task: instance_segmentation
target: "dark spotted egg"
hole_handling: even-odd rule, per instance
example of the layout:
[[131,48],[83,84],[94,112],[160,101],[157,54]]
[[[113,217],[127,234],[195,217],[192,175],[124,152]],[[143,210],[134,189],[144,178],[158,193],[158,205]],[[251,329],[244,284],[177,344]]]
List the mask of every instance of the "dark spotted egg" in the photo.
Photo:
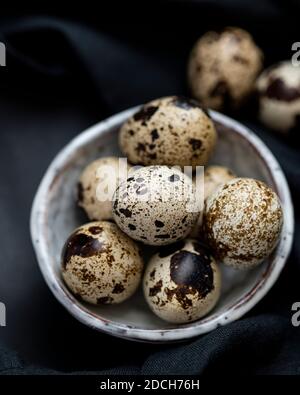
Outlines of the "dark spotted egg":
[[87,223],[75,230],[67,240],[64,247],[62,255],[62,276],[69,289],[81,300],[94,304],[108,304],[119,303],[130,297],[135,291],[140,283],[143,266],[143,262],[136,244],[122,232],[118,228],[115,224],[103,221]]
[[267,127],[280,132],[298,132],[300,116],[300,71],[299,66],[294,66],[290,61],[286,61],[275,64],[264,71],[257,80],[257,88],[259,104],[259,118]]
[[202,317],[210,311],[214,307],[218,300],[220,295],[221,281],[221,275],[217,264],[204,245],[193,239],[188,239],[163,248],[155,255],[151,259],[146,270],[143,281],[144,294],[147,302],[153,312],[163,320],[173,323],[184,323],[196,320]]
[[256,266],[261,263],[267,258],[277,245],[280,236],[283,220],[283,215],[280,201],[276,193],[263,182],[249,178],[236,178],[223,185],[212,194],[208,198],[205,202],[203,221],[203,233],[216,258],[226,264],[234,267],[238,269],[246,269]]
[[230,107],[236,107],[240,106],[247,96],[253,91],[256,78],[262,67],[263,56],[261,51],[255,44],[250,34],[242,29],[229,27],[220,32],[209,31],[197,41],[191,53],[188,65],[188,79],[192,94],[204,106],[218,110]]
[[117,188],[113,200],[113,216],[115,221],[122,231],[134,239],[150,245],[164,245],[173,243],[187,236],[194,224],[199,214],[199,210],[197,210],[197,202],[194,201],[193,184],[191,178],[186,175],[178,169],[165,166],[148,166],[137,170],[124,182]]
[[154,100],[144,106],[135,114],[124,123],[120,131],[119,138],[120,148],[132,164],[152,165],[156,164],[161,165],[169,165],[188,166],[205,165],[211,155],[216,143],[217,134],[213,122],[206,111],[204,111],[196,101],[182,97],[172,96]]

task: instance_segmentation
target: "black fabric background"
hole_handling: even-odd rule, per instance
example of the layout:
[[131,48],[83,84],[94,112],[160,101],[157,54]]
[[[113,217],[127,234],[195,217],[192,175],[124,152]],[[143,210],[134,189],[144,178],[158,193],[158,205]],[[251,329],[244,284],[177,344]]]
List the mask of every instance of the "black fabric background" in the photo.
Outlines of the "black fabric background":
[[185,77],[186,60],[190,49],[196,39],[206,30],[231,25],[241,26],[249,30],[266,55],[266,65],[291,57],[291,44],[300,40],[299,17],[300,5],[297,1],[246,0],[196,1],[171,1],[115,2],[110,6],[72,5],[67,12],[62,7],[46,6],[42,9],[23,4],[13,9],[2,9],[0,20],[0,40],[7,45],[7,67],[0,68],[0,241],[0,300],[7,305],[7,327],[0,329],[0,371],[5,374],[12,373],[94,372],[160,374],[198,374],[203,373],[300,374],[300,329],[291,326],[291,304],[300,300],[299,282],[300,276],[300,220],[299,216],[300,180],[299,145],[295,137],[283,140],[257,123],[250,110],[234,115],[253,128],[277,156],[286,174],[292,191],[295,208],[296,230],[292,254],[279,280],[266,297],[243,319],[189,342],[175,345],[151,345],[128,342],[97,333],[79,323],[69,315],[54,298],[41,277],[32,248],[29,233],[29,217],[32,200],[43,173],[58,150],[74,136],[87,127],[118,111],[162,95],[175,94],[188,94]]

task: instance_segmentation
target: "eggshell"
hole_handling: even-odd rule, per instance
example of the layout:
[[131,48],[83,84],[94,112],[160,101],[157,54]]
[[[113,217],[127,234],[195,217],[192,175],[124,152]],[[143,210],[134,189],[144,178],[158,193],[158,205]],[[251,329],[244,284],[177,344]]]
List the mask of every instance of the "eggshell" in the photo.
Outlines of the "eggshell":
[[78,228],[74,232],[68,239],[65,244],[62,256],[62,275],[65,282],[71,291],[79,298],[92,304],[108,304],[119,303],[130,297],[135,291],[140,283],[143,266],[143,261],[140,255],[139,248],[131,239],[118,229],[114,223],[101,221],[87,223]]
[[217,190],[220,186],[236,177],[234,173],[228,168],[227,167],[214,165],[215,166],[210,166],[205,169],[204,176],[204,199],[208,198],[213,192]]
[[221,279],[220,271],[214,259],[205,247],[197,241],[189,239],[189,240],[179,242],[161,249],[160,252],[152,257],[148,265],[144,276],[143,285],[145,298],[152,311],[161,318],[166,321],[174,323],[184,323],[196,320],[208,313],[214,307],[220,297]]
[[127,180],[127,182],[122,183],[116,191],[114,198],[113,211],[114,220],[122,231],[134,239],[150,245],[163,245],[173,243],[178,240],[184,238],[190,231],[196,220],[199,213],[197,202],[194,202],[193,184],[191,179],[178,169],[165,166],[148,166],[135,171]]
[[268,127],[274,130],[285,133],[297,128],[299,126],[300,112],[300,71],[299,67],[295,66],[289,61],[285,61],[274,65],[264,71],[257,80],[257,87],[259,106],[259,117],[262,123]]
[[278,197],[274,191],[262,182],[254,179],[246,178],[237,178],[225,184],[206,200],[203,219],[203,233],[215,257],[226,264],[240,269],[253,267],[259,264],[268,257],[275,247],[279,238],[283,220],[283,216],[280,202]]
[[245,99],[254,89],[256,78],[262,67],[263,56],[261,51],[255,44],[250,34],[244,30],[233,27],[228,27],[221,32],[209,31],[200,38],[195,45],[191,53],[188,65],[188,80],[192,94],[201,104],[208,108],[219,110],[225,108],[231,107],[235,108],[240,106]]
[[[231,180],[236,177],[232,171],[228,167],[213,165],[215,166],[210,166],[205,169],[204,173],[199,176],[204,181],[200,186],[200,188],[203,184],[203,199],[204,201],[214,192],[221,186],[225,183]],[[201,211],[197,220],[196,224],[191,232],[190,237],[197,238],[200,236],[202,225],[203,215],[203,211]],[[193,181],[196,182],[196,179]]]
[[112,198],[115,191],[122,176],[126,179],[127,174],[126,173],[129,169],[129,165],[120,164],[118,157],[104,157],[96,160],[89,164],[83,171],[80,177],[78,185],[78,197],[77,201],[79,206],[84,210],[90,220],[107,220],[112,219]]
[[202,109],[196,101],[181,97],[172,96],[154,100],[145,105],[122,126],[119,135],[119,141],[122,152],[126,155],[132,164],[152,165],[156,164],[163,165],[193,166],[206,164],[213,151],[216,143],[217,135],[213,122],[207,112]]

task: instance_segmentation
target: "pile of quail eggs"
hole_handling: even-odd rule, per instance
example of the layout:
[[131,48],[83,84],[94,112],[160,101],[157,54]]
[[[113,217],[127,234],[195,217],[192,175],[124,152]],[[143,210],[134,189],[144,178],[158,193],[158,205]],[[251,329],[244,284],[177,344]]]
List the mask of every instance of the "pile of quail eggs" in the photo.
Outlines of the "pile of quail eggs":
[[[221,279],[220,263],[237,269],[250,269],[262,263],[273,251],[279,239],[283,220],[280,202],[275,192],[263,182],[249,178],[241,178],[228,168],[216,165],[206,167],[217,143],[217,133],[214,123],[205,108],[223,109],[226,104],[237,109],[255,88],[255,83],[260,94],[261,118],[265,123],[285,129],[293,126],[292,116],[298,106],[296,90],[290,86],[299,79],[296,72],[284,64],[263,73],[256,84],[256,79],[262,67],[262,53],[248,33],[238,28],[227,28],[222,33],[208,32],[195,45],[188,64],[188,77],[194,99],[175,96],[160,98],[147,103],[122,125],[119,132],[119,146],[128,163],[121,171],[118,157],[99,158],[84,168],[78,181],[78,204],[90,221],[76,229],[66,241],[62,254],[62,276],[69,289],[82,301],[93,304],[113,304],[128,300],[142,283],[146,302],[155,315],[170,323],[185,323],[199,319],[212,310],[220,299]],[[194,172],[188,175],[182,170],[189,165],[195,173],[196,166],[206,166],[202,179],[204,206],[193,203],[196,192]],[[98,200],[98,192],[111,187],[113,191],[112,199]],[[145,245],[153,246],[153,254],[145,265]],[[281,123],[272,120],[272,112],[282,114]],[[114,170],[114,177],[104,173],[107,167]]]

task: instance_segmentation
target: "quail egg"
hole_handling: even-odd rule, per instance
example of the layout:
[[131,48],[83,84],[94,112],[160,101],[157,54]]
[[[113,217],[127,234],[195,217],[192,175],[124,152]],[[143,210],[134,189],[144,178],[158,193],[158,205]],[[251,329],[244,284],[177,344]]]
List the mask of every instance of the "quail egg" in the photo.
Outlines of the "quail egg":
[[135,291],[140,283],[143,266],[143,261],[140,255],[137,245],[131,239],[118,229],[114,223],[103,221],[89,222],[75,230],[67,240],[64,247],[62,255],[62,276],[69,289],[79,298],[92,304],[110,304],[119,303],[130,297]]
[[274,65],[264,71],[258,79],[257,82],[257,86],[259,105],[259,117],[262,123],[274,130],[281,132],[287,132],[290,130],[299,126],[300,116],[300,68],[294,65],[289,61],[285,61]]
[[210,166],[205,169],[204,176],[204,199],[205,199],[209,196],[219,187],[223,184],[231,180],[236,177],[232,171],[228,168],[223,166],[218,166],[214,165],[216,166]]
[[[204,178],[202,173],[199,177],[203,178],[203,190],[204,188],[203,197],[204,202],[217,188],[218,188],[225,183],[231,180],[236,177],[232,171],[228,167],[213,165],[215,166],[210,166],[206,168],[204,172]],[[191,232],[190,237],[198,238],[200,236],[202,224],[203,215],[203,211],[201,211],[196,224]],[[196,179],[193,180],[196,182]]]
[[188,65],[188,79],[192,94],[200,103],[206,107],[219,110],[228,107],[238,108],[244,100],[254,88],[256,78],[262,67],[262,52],[255,44],[250,34],[244,30],[233,27],[229,27],[220,33],[213,31],[208,32],[198,40],[191,53]]
[[222,186],[206,200],[205,204],[203,220],[203,233],[215,257],[226,264],[241,269],[254,267],[263,261],[274,249],[278,241],[280,234],[282,225],[283,217],[281,206],[279,199],[275,192],[264,183],[255,179],[245,178],[235,178]]
[[108,220],[112,219],[112,197],[122,176],[125,180],[127,177],[127,172],[129,168],[126,159],[115,157],[105,157],[96,160],[89,164],[82,172],[78,185],[78,204],[86,213],[90,220]]
[[113,216],[115,221],[122,231],[134,239],[150,245],[163,245],[173,243],[178,240],[184,238],[190,231],[196,220],[199,213],[197,202],[194,198],[192,179],[178,169],[165,166],[148,166],[137,170],[124,182],[118,188],[114,196],[113,211]]
[[120,131],[119,138],[120,146],[122,151],[128,158],[130,162],[134,164],[151,165],[157,164],[162,165],[168,165],[189,166],[204,165],[208,160],[215,146],[217,135],[214,125],[207,112],[202,109],[196,101],[181,97],[167,97],[154,100],[144,106],[126,122],[122,126]]
[[145,298],[152,311],[163,320],[173,323],[184,323],[196,320],[208,313],[216,304],[220,296],[221,282],[221,275],[218,266],[206,247],[197,241],[190,239],[161,248],[158,253],[151,258],[146,270],[143,281],[143,285]]

